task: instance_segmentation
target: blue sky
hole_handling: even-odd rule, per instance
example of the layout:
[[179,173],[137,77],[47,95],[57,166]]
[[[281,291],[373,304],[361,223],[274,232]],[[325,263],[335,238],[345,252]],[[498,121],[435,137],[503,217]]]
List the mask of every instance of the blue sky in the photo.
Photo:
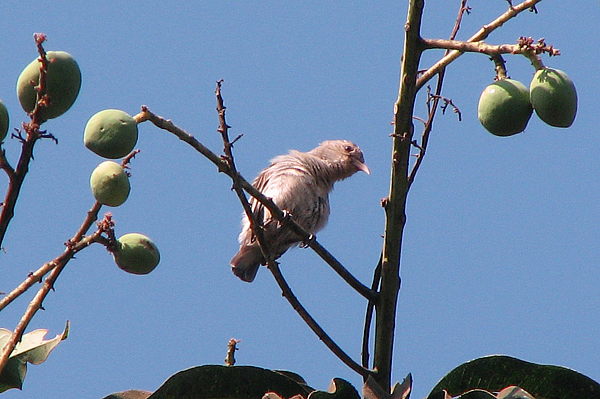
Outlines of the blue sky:
[[[31,271],[60,254],[94,202],[89,187],[89,175],[101,159],[83,147],[83,130],[89,117],[105,108],[119,108],[133,115],[144,104],[188,131],[217,153],[221,150],[214,96],[215,81],[224,79],[223,94],[232,135],[245,135],[235,146],[238,168],[250,180],[275,156],[291,149],[309,150],[325,139],[348,138],[361,146],[372,175],[359,174],[337,185],[331,197],[332,213],[328,226],[317,239],[367,285],[381,250],[384,216],[379,200],[388,194],[392,111],[397,92],[406,2],[238,2],[99,2],[67,1],[46,3],[6,0],[0,3],[0,96],[10,110],[13,128],[26,118],[15,96],[15,82],[22,68],[35,58],[34,31],[48,34],[47,50],[68,50],[80,64],[84,81],[78,101],[67,114],[46,124],[60,143],[40,142],[0,258],[0,291],[10,291]],[[566,3],[544,1],[538,6],[539,14],[525,13],[489,37],[488,43],[515,43],[519,36],[543,37],[563,54],[543,62],[567,72],[577,86],[580,102],[576,121],[570,129],[550,128],[533,116],[525,133],[507,138],[492,137],[477,122],[476,107],[480,93],[494,78],[493,64],[483,55],[465,54],[448,68],[444,93],[462,110],[462,123],[452,113],[437,116],[426,159],[409,196],[393,375],[400,381],[411,371],[415,382],[413,398],[423,397],[453,367],[474,358],[499,352],[534,362],[568,366],[599,381],[600,255],[600,193],[597,60],[599,8],[596,2],[583,2],[576,7]],[[294,370],[317,389],[326,389],[332,377],[342,377],[359,386],[361,379],[333,356],[287,304],[269,273],[263,268],[253,284],[244,284],[232,275],[227,263],[236,251],[241,209],[226,177],[184,143],[146,123],[140,126],[139,155],[132,163],[132,194],[122,207],[103,210],[113,212],[118,235],[136,231],[150,236],[161,249],[162,263],[150,276],[131,276],[118,269],[103,247],[95,245],[80,253],[68,266],[29,329],[48,328],[50,337],[61,332],[66,320],[71,320],[72,332],[43,365],[30,367],[23,391],[5,392],[5,398],[99,398],[112,392],[134,388],[154,390],[174,372],[200,364],[222,364],[229,338],[241,339],[238,364]],[[282,271],[302,302],[347,352],[358,359],[365,303],[309,250],[294,249],[281,258]],[[429,1],[424,11],[423,36],[448,38],[460,2]],[[506,1],[472,1],[458,38],[463,40],[506,9]],[[509,76],[528,84],[534,72],[525,57],[507,56]],[[13,329],[33,292],[1,313],[0,326]],[[16,163],[17,141],[4,144],[10,161]],[[422,69],[442,54],[438,50],[424,55]],[[415,113],[424,118],[426,111],[422,94]]]

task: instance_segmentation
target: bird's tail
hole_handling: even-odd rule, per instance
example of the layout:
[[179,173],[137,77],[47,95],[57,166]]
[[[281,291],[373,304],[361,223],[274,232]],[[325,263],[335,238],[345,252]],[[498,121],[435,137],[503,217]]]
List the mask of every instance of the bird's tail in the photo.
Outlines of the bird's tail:
[[265,262],[261,251],[258,245],[242,245],[239,251],[230,262],[234,274],[242,280],[246,282],[251,282],[254,280],[260,265]]

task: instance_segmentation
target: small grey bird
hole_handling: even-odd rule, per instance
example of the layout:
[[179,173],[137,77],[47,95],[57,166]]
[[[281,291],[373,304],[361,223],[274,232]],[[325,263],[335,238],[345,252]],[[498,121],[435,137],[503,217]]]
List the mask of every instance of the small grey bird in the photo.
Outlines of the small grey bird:
[[[350,141],[342,140],[333,140],[324,142],[310,152],[291,151],[287,154],[278,156],[271,160],[270,166],[260,172],[254,181],[253,186],[275,202],[282,210],[287,211],[296,222],[311,235],[319,231],[326,225],[330,213],[328,196],[336,182],[349,177],[360,170],[370,175],[370,170],[364,162],[363,154],[359,147]],[[239,236],[240,249],[230,262],[234,274],[244,281],[253,282],[260,265],[266,263],[256,239],[252,232],[248,219],[244,214],[242,222],[242,230]],[[270,252],[277,258],[284,254],[289,248],[300,243],[301,239],[289,229],[283,227],[273,219],[271,213],[252,196],[250,203],[253,212],[264,225],[264,235]]]

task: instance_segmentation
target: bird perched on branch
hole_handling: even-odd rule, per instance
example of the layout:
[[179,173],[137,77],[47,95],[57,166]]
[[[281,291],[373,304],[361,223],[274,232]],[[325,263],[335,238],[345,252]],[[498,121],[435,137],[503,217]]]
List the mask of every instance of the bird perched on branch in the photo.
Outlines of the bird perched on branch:
[[[320,231],[327,223],[330,211],[328,194],[332,191],[335,182],[345,179],[360,171],[370,174],[370,170],[365,163],[362,151],[354,143],[344,140],[333,140],[324,142],[309,152],[291,151],[287,154],[278,156],[271,160],[270,166],[260,172],[252,185],[270,199],[281,209],[288,212],[294,221],[310,234]],[[242,230],[239,236],[240,249],[230,262],[234,274],[244,281],[253,282],[260,265],[267,263],[250,226],[248,219],[244,214],[242,222]],[[282,225],[272,218],[271,212],[252,196],[250,200],[251,209],[257,220],[263,224],[265,241],[271,254],[277,259],[291,247],[300,243],[302,239],[290,229]]]

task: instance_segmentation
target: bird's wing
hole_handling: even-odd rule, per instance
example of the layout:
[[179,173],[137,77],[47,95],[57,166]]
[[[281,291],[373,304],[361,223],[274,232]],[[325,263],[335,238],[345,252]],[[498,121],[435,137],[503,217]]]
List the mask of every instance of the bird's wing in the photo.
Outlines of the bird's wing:
[[[298,187],[303,179],[307,177],[307,172],[300,166],[297,163],[295,159],[287,157],[280,157],[275,159],[280,162],[275,162],[265,169],[261,171],[254,181],[253,186],[260,191],[267,197],[272,199],[279,208],[294,213],[295,205],[298,196],[302,196],[303,193],[298,192]],[[258,220],[262,220],[265,227],[272,223],[273,219],[271,214],[256,198],[251,198],[252,211],[257,215]]]
[[[265,207],[255,198],[251,196],[250,201],[251,209],[257,220],[262,221],[265,225],[268,220],[265,220]],[[260,173],[255,179],[252,185],[263,194],[268,183],[268,174],[267,172],[270,167],[268,167]],[[268,216],[270,216],[270,212],[266,212]]]

